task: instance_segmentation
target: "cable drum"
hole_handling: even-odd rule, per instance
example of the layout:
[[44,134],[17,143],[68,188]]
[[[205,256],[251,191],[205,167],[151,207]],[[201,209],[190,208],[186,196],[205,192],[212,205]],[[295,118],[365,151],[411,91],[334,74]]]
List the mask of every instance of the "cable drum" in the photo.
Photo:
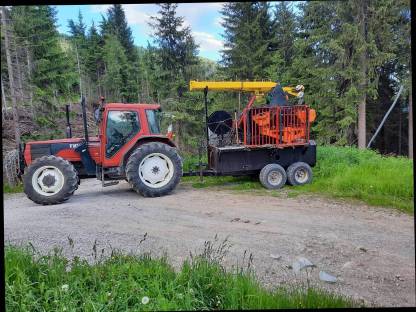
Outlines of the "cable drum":
[[209,116],[208,121],[208,127],[211,131],[217,135],[221,136],[226,134],[232,130],[233,122],[232,117],[228,112],[224,111],[215,111]]

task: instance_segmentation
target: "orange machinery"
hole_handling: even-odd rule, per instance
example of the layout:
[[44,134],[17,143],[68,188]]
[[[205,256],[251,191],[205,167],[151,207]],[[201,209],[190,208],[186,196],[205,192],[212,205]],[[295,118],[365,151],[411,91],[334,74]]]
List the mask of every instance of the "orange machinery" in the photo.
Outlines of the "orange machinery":
[[[274,145],[280,147],[304,145],[309,143],[310,124],[316,119],[316,111],[307,105],[275,106],[252,107],[257,97],[262,96],[276,86],[276,82],[266,81],[190,81],[190,90],[205,90],[251,92],[252,96],[243,111],[239,119],[234,121],[234,126],[243,132],[242,142],[244,145],[253,147],[267,145]],[[299,96],[300,92],[295,87],[283,87],[284,92],[292,96]]]

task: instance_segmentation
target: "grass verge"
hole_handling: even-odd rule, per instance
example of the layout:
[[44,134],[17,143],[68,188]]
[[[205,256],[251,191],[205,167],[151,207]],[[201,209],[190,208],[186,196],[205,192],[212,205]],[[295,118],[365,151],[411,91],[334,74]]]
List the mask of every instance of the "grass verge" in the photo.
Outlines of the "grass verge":
[[5,246],[6,311],[128,311],[151,310],[174,310],[255,309],[353,307],[358,305],[349,299],[314,288],[279,288],[274,291],[268,291],[259,285],[250,269],[238,269],[228,273],[216,258],[200,255],[185,261],[177,273],[168,262],[166,257],[153,258],[148,254],[138,256],[126,255],[113,251],[111,256],[91,264],[76,257],[70,260],[64,257],[59,250],[42,256],[34,253],[32,249],[13,246]]
[[[313,168],[314,178],[312,184],[294,187],[286,186],[289,197],[298,195],[303,192],[319,193],[335,197],[354,199],[360,200],[368,204],[376,206],[391,207],[412,214],[414,213],[413,167],[413,161],[403,157],[383,156],[371,150],[361,150],[351,147],[317,146],[317,165]],[[191,183],[193,187],[221,186],[236,190],[254,190],[261,193],[261,186],[259,182],[249,177],[205,177],[203,182],[199,182],[199,177],[192,177],[184,179],[185,183]],[[197,157],[190,157],[184,161],[184,170],[188,169],[192,164],[197,162]],[[267,191],[274,196],[278,196],[279,191]]]
[[19,193],[23,192],[23,185],[24,184],[20,183],[15,186],[10,186],[9,184],[5,183],[3,185],[3,193]]

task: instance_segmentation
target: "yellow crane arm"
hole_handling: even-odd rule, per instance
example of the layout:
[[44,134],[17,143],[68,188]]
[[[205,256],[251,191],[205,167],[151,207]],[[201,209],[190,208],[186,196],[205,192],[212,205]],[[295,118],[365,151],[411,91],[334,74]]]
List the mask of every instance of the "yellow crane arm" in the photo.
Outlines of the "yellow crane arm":
[[[276,82],[268,81],[198,81],[190,80],[190,91],[194,91],[203,90],[208,86],[208,90],[223,91],[235,91],[254,92],[258,94],[263,94],[268,92],[276,86]],[[299,92],[292,87],[283,87],[283,90],[290,95],[297,96]]]

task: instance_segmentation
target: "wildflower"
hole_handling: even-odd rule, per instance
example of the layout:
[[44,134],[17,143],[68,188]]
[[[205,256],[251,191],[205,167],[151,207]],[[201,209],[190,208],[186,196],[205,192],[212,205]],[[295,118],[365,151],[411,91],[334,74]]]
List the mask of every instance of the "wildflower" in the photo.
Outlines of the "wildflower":
[[144,305],[147,304],[149,302],[149,298],[146,296],[144,296],[141,301],[143,305],[144,303]]
[[61,286],[61,290],[66,292],[67,290],[68,292],[69,286],[68,284],[67,284],[65,284]]
[[107,295],[109,298],[111,296],[111,292],[108,292]]

